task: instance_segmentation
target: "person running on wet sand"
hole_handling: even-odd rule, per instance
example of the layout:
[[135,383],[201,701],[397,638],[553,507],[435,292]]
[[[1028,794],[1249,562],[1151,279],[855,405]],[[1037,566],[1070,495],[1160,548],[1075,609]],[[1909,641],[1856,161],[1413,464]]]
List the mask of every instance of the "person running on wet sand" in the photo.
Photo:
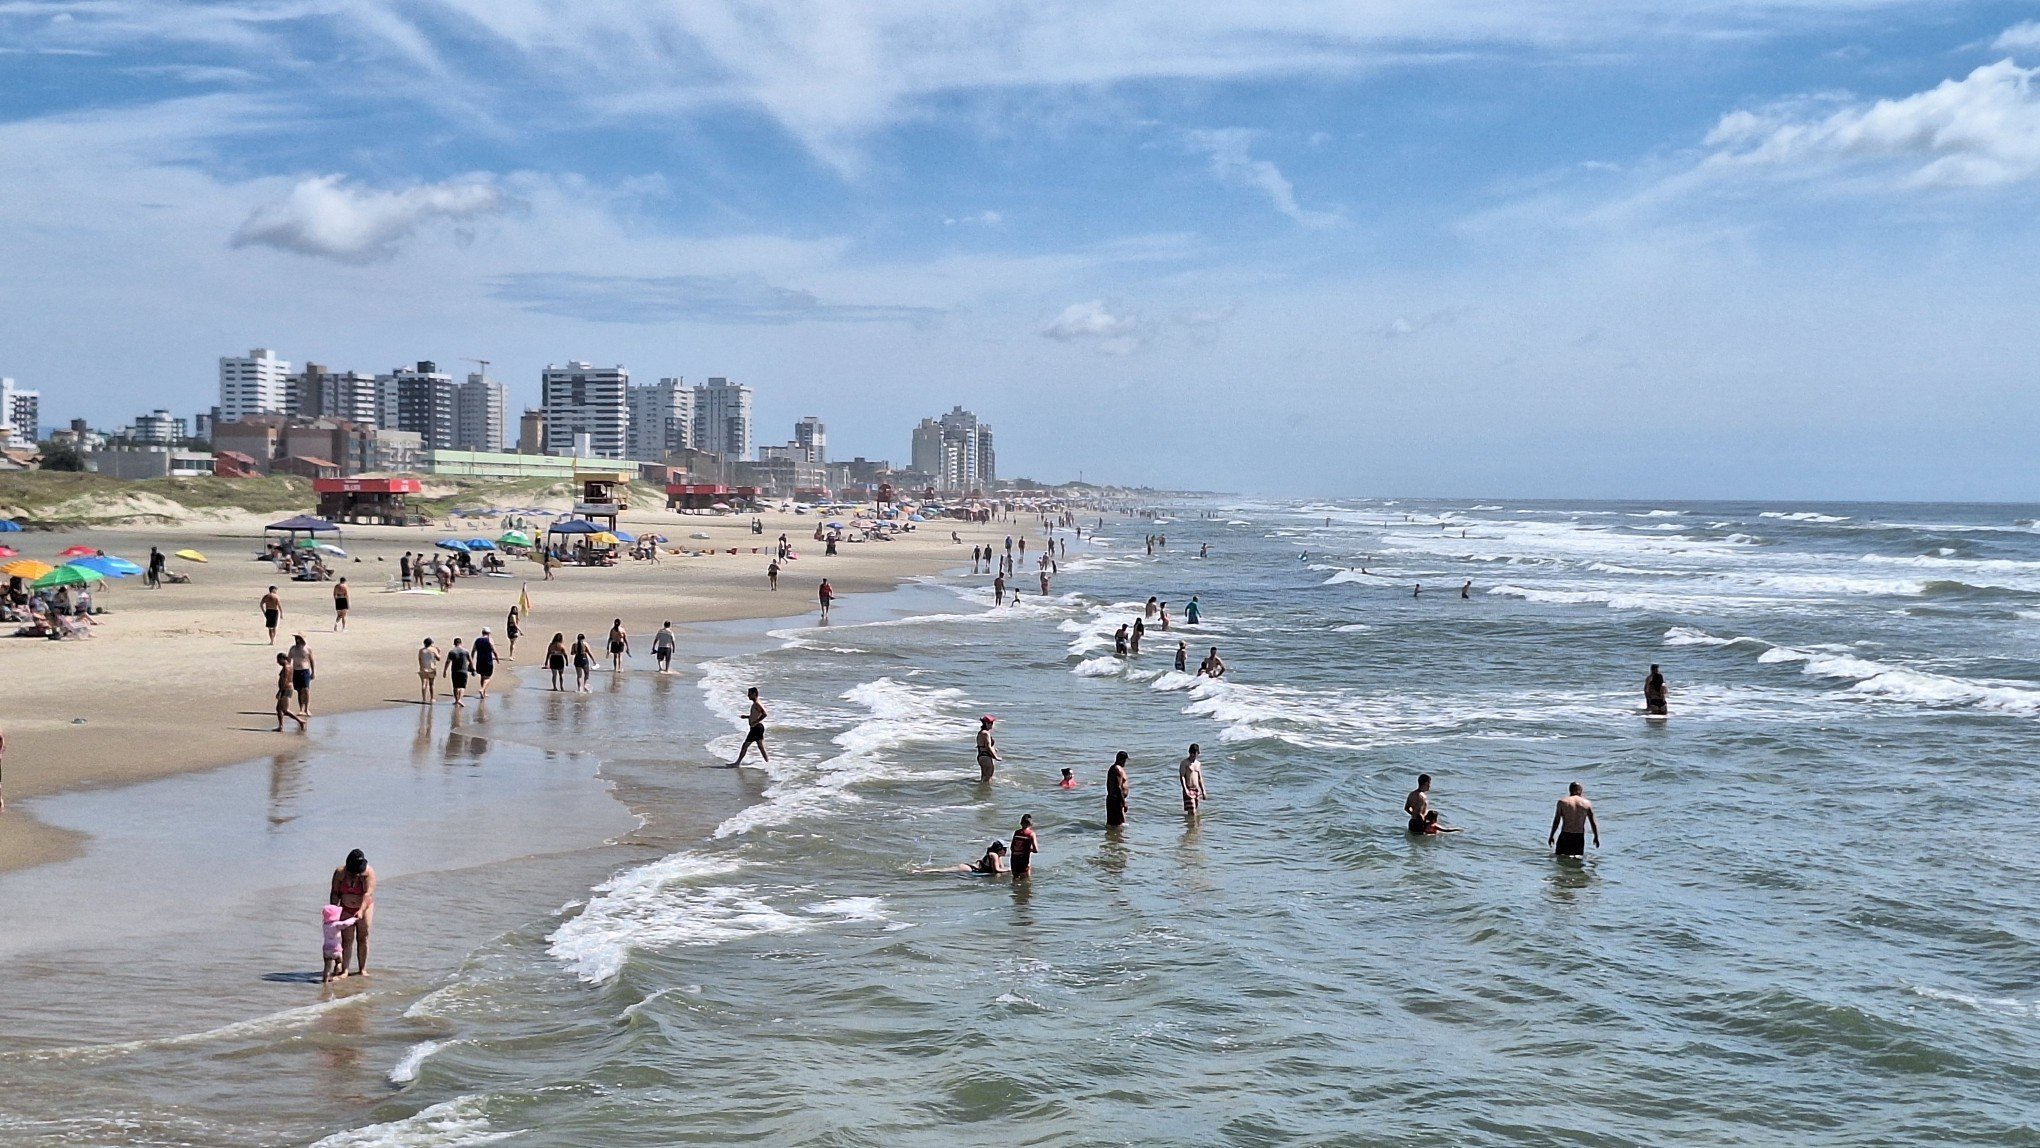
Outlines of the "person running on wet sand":
[[594,653],[584,633],[578,633],[568,652],[574,667],[576,692],[582,693],[591,692],[590,678],[594,659]]
[[1106,823],[1108,827],[1124,825],[1127,819],[1130,780],[1127,768],[1128,754],[1124,751],[1119,751],[1106,776]]
[[1179,640],[1179,645],[1174,657],[1174,671],[1180,673],[1187,673],[1187,641]]
[[564,691],[564,676],[569,661],[563,633],[557,631],[548,646],[546,662],[551,678],[551,688],[555,691]]
[[620,672],[623,667],[623,660],[630,652],[628,637],[620,618],[615,618],[607,638],[607,647],[612,659],[612,672]]
[[652,645],[658,673],[670,673],[671,661],[677,646],[677,640],[670,621],[665,621],[655,636]]
[[260,600],[259,607],[264,617],[264,622],[270,646],[275,644],[281,609],[281,603],[276,586],[271,585]]
[[1125,658],[1128,654],[1128,642],[1129,626],[1123,623],[1116,632],[1114,640],[1116,657]]
[[1429,811],[1429,797],[1432,781],[1430,774],[1426,773],[1418,776],[1416,786],[1406,798],[1404,810],[1409,819],[1407,827],[1410,833],[1423,833],[1424,817]]
[[1643,686],[1646,713],[1652,715],[1668,715],[1668,687],[1665,679],[1660,671],[1658,664],[1652,664]]
[[350,593],[345,576],[338,579],[333,591],[335,618],[333,628],[334,632],[344,631],[347,627],[348,614],[350,605]]
[[1591,830],[1595,849],[1600,847],[1598,827],[1591,802],[1584,796],[1583,783],[1574,782],[1569,785],[1568,795],[1558,800],[1547,843],[1555,845],[1555,854],[1560,857],[1584,857],[1586,831]]
[[1202,660],[1196,673],[1197,677],[1207,677],[1214,680],[1222,678],[1227,668],[1224,662],[1219,658],[1218,647],[1213,646],[1206,658]]
[[1011,838],[1011,874],[1016,879],[1029,876],[1033,857],[1041,851],[1033,825],[1032,815],[1023,815],[1019,827]]
[[486,699],[489,685],[495,669],[498,656],[489,627],[483,627],[471,648],[474,670],[478,683],[478,700]]
[[356,966],[354,975],[366,975],[369,949],[369,936],[374,904],[376,876],[359,848],[348,853],[343,865],[333,872],[329,890],[329,904],[340,906],[345,916],[356,918],[355,925],[343,931],[341,973],[345,975],[345,954],[351,948],[354,954]]
[[433,638],[424,638],[417,655],[420,682],[421,704],[431,706],[436,700],[436,688],[441,658],[440,652],[434,648]]
[[297,700],[300,716],[309,717],[310,691],[315,673],[315,659],[302,634],[294,635],[293,644],[287,655],[291,669],[292,685]]
[[277,723],[274,731],[282,733],[286,718],[296,721],[301,732],[307,727],[306,719],[292,710],[293,691],[288,655],[279,651],[275,656],[278,668],[275,703]]
[[753,687],[747,691],[749,707],[745,715],[748,729],[737,758],[729,765],[733,767],[741,765],[747,752],[753,744],[757,745],[761,761],[770,762],[765,740],[765,722],[769,714],[761,702],[759,688]]
[[1201,803],[1207,796],[1201,768],[1201,747],[1194,743],[1189,746],[1188,754],[1179,765],[1179,779],[1185,815],[1196,816]]
[[456,637],[446,657],[446,670],[452,691],[453,707],[464,708],[464,698],[473,664],[472,655],[463,645],[463,639]]
[[976,755],[981,774],[981,783],[988,784],[992,781],[997,763],[1003,760],[997,750],[992,730],[997,719],[991,715],[983,715],[980,720],[980,727],[976,735]]
[[829,619],[831,608],[835,595],[833,588],[826,578],[821,581],[818,590],[818,595],[821,619],[825,622]]

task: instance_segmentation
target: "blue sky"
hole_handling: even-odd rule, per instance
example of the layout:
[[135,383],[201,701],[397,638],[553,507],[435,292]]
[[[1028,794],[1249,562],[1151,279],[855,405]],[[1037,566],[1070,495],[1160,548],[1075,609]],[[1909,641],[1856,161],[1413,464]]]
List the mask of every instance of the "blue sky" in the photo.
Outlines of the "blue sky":
[[547,361],[623,362],[641,377],[731,375],[758,388],[762,441],[778,441],[804,413],[825,418],[835,452],[903,459],[915,419],[963,402],[994,423],[1006,472],[1283,493],[2039,499],[2040,325],[2032,318],[2040,257],[2040,5],[1790,0],[1175,3],[717,0],[0,1],[0,372],[45,392],[45,421],[81,414],[109,426],[157,404],[185,413],[213,402],[215,357],[259,345],[345,369],[483,356],[527,403]]

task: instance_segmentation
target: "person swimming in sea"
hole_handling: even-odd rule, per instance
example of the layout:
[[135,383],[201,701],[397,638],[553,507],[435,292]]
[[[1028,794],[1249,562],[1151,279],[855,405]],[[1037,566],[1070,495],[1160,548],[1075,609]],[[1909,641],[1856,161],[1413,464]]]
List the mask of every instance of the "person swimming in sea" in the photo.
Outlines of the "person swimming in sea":
[[1424,832],[1425,818],[1429,810],[1429,795],[1433,778],[1427,773],[1419,775],[1416,786],[1406,797],[1404,810],[1409,819],[1407,827],[1410,833],[1415,834]]
[[1057,787],[1064,789],[1073,789],[1078,787],[1078,783],[1074,777],[1073,768],[1064,766],[1061,770],[1061,777]]
[[1009,849],[1003,840],[994,840],[987,846],[983,855],[977,862],[914,870],[918,874],[954,873],[976,875],[998,875],[1007,872],[1004,861]]
[[1424,818],[1420,825],[1412,827],[1411,834],[1420,836],[1464,832],[1462,828],[1445,826],[1440,823],[1439,815],[1435,810],[1425,814]]

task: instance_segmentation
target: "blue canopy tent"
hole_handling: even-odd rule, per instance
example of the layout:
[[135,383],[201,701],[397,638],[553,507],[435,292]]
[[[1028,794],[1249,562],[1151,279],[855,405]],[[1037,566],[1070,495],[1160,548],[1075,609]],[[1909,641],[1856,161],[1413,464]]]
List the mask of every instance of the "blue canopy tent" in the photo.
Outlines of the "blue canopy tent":
[[600,524],[583,519],[566,518],[553,523],[548,529],[548,534],[591,534],[603,532],[604,527]]
[[23,528],[16,522],[10,519],[0,519],[0,533],[20,532]]
[[286,543],[295,544],[298,535],[303,534],[309,538],[324,533],[339,534],[340,528],[327,520],[308,515],[300,515],[265,526],[265,532],[277,532],[286,534]]

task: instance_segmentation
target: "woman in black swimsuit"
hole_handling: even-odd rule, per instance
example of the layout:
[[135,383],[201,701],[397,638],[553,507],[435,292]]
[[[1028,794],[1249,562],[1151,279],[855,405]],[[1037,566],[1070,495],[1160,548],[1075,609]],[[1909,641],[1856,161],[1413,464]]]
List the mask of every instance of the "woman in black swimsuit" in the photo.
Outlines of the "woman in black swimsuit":
[[567,655],[563,633],[556,632],[548,647],[546,660],[551,679],[551,688],[555,691],[564,691],[564,675],[567,665]]
[[514,654],[516,643],[521,632],[520,621],[520,610],[516,605],[510,608],[506,622],[505,632],[507,645],[504,654],[504,661],[514,661]]
[[589,682],[593,661],[593,652],[586,640],[585,634],[577,634],[570,651],[575,672],[576,692],[590,692]]

